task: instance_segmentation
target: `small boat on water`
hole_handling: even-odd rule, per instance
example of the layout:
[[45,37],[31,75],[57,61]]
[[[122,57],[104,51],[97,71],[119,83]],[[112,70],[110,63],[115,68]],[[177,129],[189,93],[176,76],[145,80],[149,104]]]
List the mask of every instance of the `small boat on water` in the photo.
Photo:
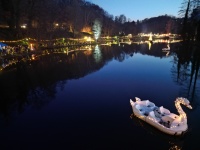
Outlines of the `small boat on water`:
[[189,109],[193,109],[192,108],[188,99],[182,97],[178,97],[175,101],[175,107],[176,107],[179,114],[179,115],[172,113],[167,109],[162,106],[160,107],[157,106],[153,103],[148,100],[141,100],[140,98],[136,97],[136,101],[135,102],[131,99],[130,98],[130,103],[132,107],[133,113],[135,116],[146,122],[163,132],[172,135],[181,135],[185,133],[187,131],[188,127],[187,120],[187,116],[185,112],[183,110],[180,104],[182,104],[189,108]]
[[162,51],[169,51],[170,49],[170,47],[168,43],[166,48],[162,48]]

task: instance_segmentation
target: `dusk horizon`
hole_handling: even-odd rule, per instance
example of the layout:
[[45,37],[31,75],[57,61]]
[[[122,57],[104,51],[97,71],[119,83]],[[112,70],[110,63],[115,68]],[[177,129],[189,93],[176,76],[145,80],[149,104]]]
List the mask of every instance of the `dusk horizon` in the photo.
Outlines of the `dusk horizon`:
[[106,11],[111,15],[116,16],[118,16],[122,14],[124,15],[132,21],[143,20],[149,18],[165,15],[173,16],[178,18],[179,17],[178,13],[180,10],[182,0],[175,0],[177,1],[171,0],[163,0],[161,3],[160,0],[155,0],[151,1],[147,0],[140,1],[124,0],[119,0],[115,2],[104,0],[88,0],[88,1],[97,5],[102,8]]

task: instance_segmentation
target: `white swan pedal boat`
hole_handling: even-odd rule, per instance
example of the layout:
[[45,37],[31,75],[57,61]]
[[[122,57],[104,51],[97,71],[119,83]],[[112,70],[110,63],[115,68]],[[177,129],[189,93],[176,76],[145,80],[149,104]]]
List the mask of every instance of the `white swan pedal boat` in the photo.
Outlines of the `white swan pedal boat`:
[[176,107],[179,114],[179,115],[172,113],[167,109],[162,106],[160,107],[158,107],[153,103],[148,100],[141,100],[140,98],[136,97],[135,96],[136,101],[134,103],[134,101],[130,99],[130,103],[132,107],[134,115],[139,118],[153,126],[163,132],[172,135],[180,135],[184,134],[187,130],[188,129],[187,118],[186,114],[181,107],[180,104],[182,104],[189,108],[189,109],[193,109],[192,108],[188,99],[182,97],[178,97],[175,101],[175,107]]

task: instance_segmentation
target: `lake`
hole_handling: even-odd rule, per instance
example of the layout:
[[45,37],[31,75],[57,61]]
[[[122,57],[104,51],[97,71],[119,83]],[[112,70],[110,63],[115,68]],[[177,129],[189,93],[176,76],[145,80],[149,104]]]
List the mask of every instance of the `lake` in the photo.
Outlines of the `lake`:
[[[143,42],[130,44],[123,43],[115,45],[96,45],[69,51],[64,49],[51,50],[39,55],[32,55],[30,58],[16,64],[12,64],[9,68],[4,68],[0,73],[1,90],[0,95],[0,141],[1,149],[9,150],[62,149],[82,149],[86,150],[107,149],[119,149],[123,150],[144,149],[152,149],[169,150],[182,149],[187,150],[196,149],[200,149],[198,139],[200,132],[198,128],[200,125],[200,110],[199,106],[200,96],[199,59],[198,52],[186,49],[184,43],[171,43],[161,42],[152,44]],[[189,131],[182,137],[175,137],[164,134],[133,116],[130,104],[130,100],[136,97],[143,99],[148,99],[153,102],[158,106],[163,106],[172,112],[178,114],[174,104],[175,97],[185,97],[189,99],[193,108],[191,111],[182,106],[188,117]],[[163,49],[170,45],[170,50]]]

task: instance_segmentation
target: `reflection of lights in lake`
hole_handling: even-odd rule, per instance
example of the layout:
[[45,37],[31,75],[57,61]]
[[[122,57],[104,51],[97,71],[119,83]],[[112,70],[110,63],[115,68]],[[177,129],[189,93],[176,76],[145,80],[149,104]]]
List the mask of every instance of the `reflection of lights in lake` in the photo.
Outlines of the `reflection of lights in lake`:
[[92,49],[91,45],[89,45],[84,48],[87,50],[92,50]]
[[102,57],[102,55],[99,45],[96,45],[94,51],[94,58],[97,63],[101,61]]
[[152,42],[148,42],[149,50],[151,49]]
[[64,51],[63,52],[68,55],[68,48],[64,49]]

